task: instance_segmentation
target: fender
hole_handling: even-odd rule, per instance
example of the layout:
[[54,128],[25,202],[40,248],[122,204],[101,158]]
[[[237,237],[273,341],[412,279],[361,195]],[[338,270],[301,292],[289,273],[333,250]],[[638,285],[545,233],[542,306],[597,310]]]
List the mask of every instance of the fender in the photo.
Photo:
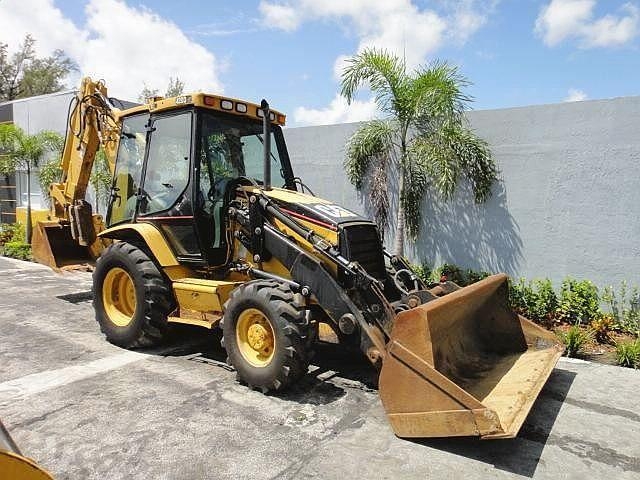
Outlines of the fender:
[[149,223],[134,223],[130,224],[125,224],[106,229],[98,234],[99,237],[109,238],[117,240],[130,240],[131,238],[140,239],[146,244],[159,264],[163,267],[179,266],[179,262],[174,255],[171,248],[162,234],[155,226]]

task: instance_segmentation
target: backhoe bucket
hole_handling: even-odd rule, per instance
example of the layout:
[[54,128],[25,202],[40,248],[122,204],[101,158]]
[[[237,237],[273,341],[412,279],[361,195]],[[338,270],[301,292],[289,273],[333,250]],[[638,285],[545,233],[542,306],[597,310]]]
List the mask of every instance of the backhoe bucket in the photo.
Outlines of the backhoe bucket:
[[37,262],[48,266],[56,270],[66,266],[81,264],[85,264],[92,261],[93,258],[89,247],[79,245],[72,239],[71,228],[68,224],[62,224],[56,221],[51,221],[43,222],[38,222],[33,230],[32,243],[32,255]]
[[380,396],[394,432],[400,437],[422,437],[478,436],[482,438],[510,438],[516,436],[535,400],[564,349],[553,334],[516,314],[509,308],[507,275],[498,274],[397,315],[392,330],[379,381]]

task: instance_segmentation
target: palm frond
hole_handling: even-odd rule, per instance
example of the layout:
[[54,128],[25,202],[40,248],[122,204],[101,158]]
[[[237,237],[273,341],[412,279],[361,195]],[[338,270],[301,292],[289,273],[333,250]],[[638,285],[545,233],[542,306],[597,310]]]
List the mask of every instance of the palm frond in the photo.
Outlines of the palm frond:
[[473,189],[476,203],[483,203],[490,197],[492,192],[491,187],[498,177],[498,169],[493,159],[487,142],[476,135],[471,129],[460,126],[457,130],[455,144],[458,146],[456,151],[459,158],[460,167],[465,176],[470,182]]
[[405,62],[398,57],[384,50],[373,48],[368,48],[348,60],[342,75],[341,86],[341,94],[350,104],[354,97],[356,91],[367,83],[373,93],[378,107],[381,111],[400,114],[402,107],[398,102],[403,96],[402,91],[407,88],[407,79]]
[[429,135],[417,136],[411,144],[411,155],[421,161],[424,166],[426,174],[432,179],[434,187],[445,200],[451,200],[461,177],[467,178],[471,184],[476,202],[481,203],[487,200],[491,194],[491,186],[497,178],[498,170],[493,159],[487,142],[480,138],[470,129],[463,125],[454,123],[448,123]]
[[363,189],[365,178],[369,175],[370,181],[368,188],[369,199],[373,210],[374,219],[382,232],[387,228],[389,219],[388,173],[389,167],[395,160],[395,153],[393,140],[396,130],[391,122],[380,120],[374,120],[367,123],[354,133],[347,143],[344,164],[348,179],[359,191]]
[[409,149],[410,155],[422,168],[426,176],[431,179],[433,187],[444,199],[448,200],[452,197],[458,183],[460,172],[460,165],[455,153],[455,146],[450,143],[451,137],[450,133],[444,128],[440,128],[438,131],[430,135],[417,136],[412,142]]
[[409,154],[405,160],[403,171],[403,189],[400,200],[402,208],[404,209],[405,223],[407,236],[412,240],[416,239],[419,233],[422,220],[422,205],[425,194],[430,185],[431,181],[422,159],[417,157],[413,158]]
[[364,124],[361,128],[356,131],[348,141],[346,146],[344,166],[348,177],[350,181],[358,190],[362,189],[364,179],[367,171],[372,162],[377,158],[383,156],[393,156],[393,138],[396,131],[390,122],[382,120],[374,120]]
[[33,135],[26,134],[20,127],[10,124],[0,125],[0,152],[4,159],[2,166],[3,170],[14,171],[18,168],[30,168],[38,165],[39,162],[47,151],[60,151],[63,144],[63,139],[59,134],[49,131],[43,131]]
[[458,68],[443,61],[435,61],[427,67],[418,68],[413,76],[411,96],[414,102],[413,107],[413,114],[417,128],[423,132],[436,130],[443,123],[461,122],[464,111],[467,110],[472,98],[464,93],[463,89],[469,86],[470,82],[459,72]]

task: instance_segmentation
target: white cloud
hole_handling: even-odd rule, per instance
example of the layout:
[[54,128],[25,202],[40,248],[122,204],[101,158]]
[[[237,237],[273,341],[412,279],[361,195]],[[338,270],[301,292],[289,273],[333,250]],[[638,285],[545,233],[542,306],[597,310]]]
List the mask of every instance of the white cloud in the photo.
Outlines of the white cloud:
[[568,89],[568,93],[567,97],[562,101],[567,102],[575,102],[587,100],[588,98],[587,94],[583,91],[578,89],[572,88]]
[[[358,40],[358,52],[367,47],[384,48],[404,57],[410,67],[422,63],[449,39],[463,43],[485,23],[489,12],[494,8],[497,0],[466,0],[454,2],[441,2],[445,7],[443,12],[439,13],[434,10],[420,7],[411,0],[290,0],[283,2],[261,0],[259,8],[265,23],[272,27],[288,31],[294,30],[306,21],[327,20],[345,23],[349,32],[354,34]],[[340,62],[338,57],[336,64]]]
[[333,78],[338,81],[341,79],[342,73],[344,69],[347,65],[347,60],[352,57],[348,55],[339,55],[336,59],[334,63],[333,70]]
[[287,5],[275,4],[261,1],[259,5],[259,10],[264,18],[264,22],[267,27],[281,29],[285,31],[294,31],[299,25],[301,21],[301,17],[295,9]]
[[566,40],[575,39],[582,48],[607,47],[621,46],[633,40],[640,31],[640,10],[634,3],[626,3],[619,9],[618,14],[607,14],[600,18],[594,18],[594,10],[596,6],[596,0],[553,0],[543,7],[536,21],[535,28],[536,33],[541,36],[545,44],[549,46],[555,46]]
[[105,79],[110,95],[135,100],[145,83],[151,88],[165,89],[170,77],[179,77],[185,84],[187,90],[206,90],[220,92],[223,87],[217,76],[221,69],[214,56],[202,46],[192,41],[173,23],[145,8],[134,8],[119,0],[91,0],[85,3],[86,24],[79,27],[66,17],[54,5],[52,0],[5,0],[0,2],[0,29],[3,41],[15,48],[29,31],[37,39],[38,54],[48,54],[59,47],[80,66],[80,74]]
[[[409,68],[425,63],[443,45],[448,42],[463,43],[486,23],[488,15],[492,12],[499,0],[439,0],[440,11],[419,6],[412,0],[261,0],[259,8],[265,23],[270,27],[290,32],[300,27],[304,22],[317,21],[332,21],[344,26],[346,31],[358,39],[357,51],[372,47],[384,49],[404,58]],[[329,106],[323,109],[298,108],[293,116],[298,123],[307,124],[332,123],[355,121],[371,118],[375,112],[374,101],[354,102],[350,107],[337,96],[331,102]],[[346,59],[352,55],[339,55],[333,65],[333,79],[340,80]]]
[[350,106],[342,96],[336,95],[327,108],[319,109],[315,109],[303,107],[298,107],[294,112],[294,119],[297,125],[322,125],[355,122],[370,120],[375,116],[376,110],[376,105],[373,99],[366,101],[353,101]]

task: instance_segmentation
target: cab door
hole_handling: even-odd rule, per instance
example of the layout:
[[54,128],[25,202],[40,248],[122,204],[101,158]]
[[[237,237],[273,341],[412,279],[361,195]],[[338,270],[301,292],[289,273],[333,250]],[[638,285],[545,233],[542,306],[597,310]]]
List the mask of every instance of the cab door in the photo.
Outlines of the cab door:
[[151,222],[160,229],[173,249],[176,256],[181,262],[192,263],[201,263],[203,258],[195,230],[192,200],[192,146],[193,114],[190,110],[166,115],[152,116],[147,128],[149,132],[147,150],[141,188],[138,196],[136,221],[141,222]]

